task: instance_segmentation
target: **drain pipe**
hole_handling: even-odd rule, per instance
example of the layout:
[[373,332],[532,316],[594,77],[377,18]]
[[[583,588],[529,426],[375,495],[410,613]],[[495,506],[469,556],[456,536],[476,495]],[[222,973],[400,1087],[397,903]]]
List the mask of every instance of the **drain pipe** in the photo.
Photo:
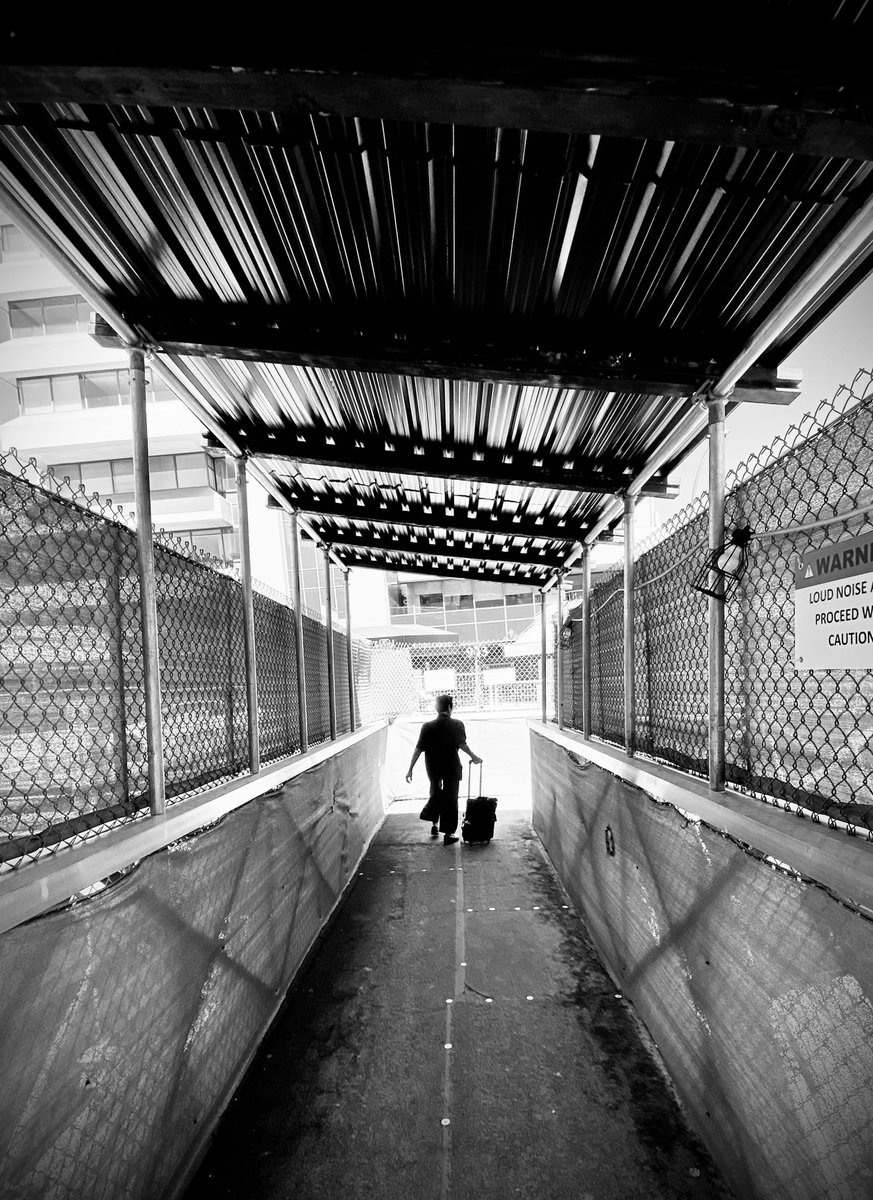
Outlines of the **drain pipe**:
[[335,663],[333,632],[333,617],[332,584],[330,569],[330,547],[326,544],[322,544],[324,567],[325,599],[326,607],[326,637],[330,736],[331,740],[335,740],[337,735]]
[[147,771],[150,809],[152,815],[157,816],[164,814],[166,802],[160,672],[160,638],[157,611],[157,583],[152,521],[144,352],[132,347],[129,351],[129,378],[132,426],[137,558],[140,587],[140,612],[143,659],[144,700],[147,752]]
[[564,728],[564,709],[563,686],[564,667],[563,652],[563,584],[562,577],[559,573],[557,577],[558,584],[557,599],[557,618],[555,664],[556,692],[556,723],[559,730]]
[[349,705],[349,732],[354,732],[356,727],[355,714],[354,658],[352,636],[352,623],[350,599],[350,571],[347,566],[344,570],[344,589],[346,609],[346,664],[347,670]]
[[583,650],[582,697],[582,736],[588,740],[591,736],[591,672],[590,649],[591,645],[590,626],[590,548],[585,546],[582,556],[582,628]]
[[624,728],[625,750],[628,756],[634,756],[636,743],[636,702],[635,641],[634,542],[634,527],[635,497],[629,494],[624,497],[624,562],[623,585],[623,668],[624,696]]
[[302,572],[298,515],[293,511],[290,515],[290,534],[292,554],[292,575],[295,630],[295,650],[298,702],[298,712],[300,747],[301,755],[308,750],[308,725],[305,641],[302,606],[303,602]]
[[541,588],[540,593],[541,649],[540,679],[541,701],[541,713],[543,725],[547,723],[547,632],[546,609],[546,592]]
[[[725,605],[723,600],[713,596],[708,596],[708,769],[710,790],[721,792],[725,791],[726,751],[725,677]],[[719,397],[708,401],[709,441],[709,486],[708,529],[709,549],[711,556],[725,544],[725,453],[724,438],[725,400]],[[710,579],[708,585],[711,589],[714,581]]]
[[239,525],[240,577],[243,613],[244,655],[246,674],[247,722],[250,771],[254,776],[260,772],[260,752],[257,656],[254,611],[254,598],[251,563],[250,534],[247,477],[247,460],[241,456],[234,460],[236,477]]

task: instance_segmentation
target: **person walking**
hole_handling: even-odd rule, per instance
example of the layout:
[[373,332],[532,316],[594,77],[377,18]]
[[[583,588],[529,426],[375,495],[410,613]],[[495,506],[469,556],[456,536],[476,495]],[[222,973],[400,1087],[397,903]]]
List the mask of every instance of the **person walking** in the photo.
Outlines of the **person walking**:
[[470,758],[473,764],[480,764],[483,760],[473,752],[467,743],[465,725],[452,717],[453,699],[448,695],[440,695],[435,698],[436,719],[423,723],[406,777],[406,782],[411,784],[413,771],[418,758],[424,753],[426,770],[430,783],[430,800],[439,806],[439,828],[435,823],[431,830],[431,837],[443,832],[443,845],[451,845],[459,840],[455,833],[458,822],[458,796],[462,770],[459,751],[463,750]]

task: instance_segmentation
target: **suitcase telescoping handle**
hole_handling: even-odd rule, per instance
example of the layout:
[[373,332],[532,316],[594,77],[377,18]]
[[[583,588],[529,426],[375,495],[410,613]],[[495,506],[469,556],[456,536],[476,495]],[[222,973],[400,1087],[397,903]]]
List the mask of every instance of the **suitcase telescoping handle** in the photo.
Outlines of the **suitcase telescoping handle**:
[[[472,773],[474,765],[471,761],[468,773],[468,794],[467,799],[470,800]],[[483,795],[482,786],[482,773],[483,765],[480,760],[479,767],[479,788],[478,795]]]

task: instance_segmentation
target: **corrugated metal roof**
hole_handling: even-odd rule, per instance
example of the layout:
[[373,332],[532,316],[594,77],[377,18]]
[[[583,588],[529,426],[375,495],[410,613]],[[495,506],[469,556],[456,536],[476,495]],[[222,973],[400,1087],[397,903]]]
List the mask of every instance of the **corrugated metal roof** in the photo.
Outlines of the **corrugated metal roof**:
[[[373,564],[422,563],[417,547],[435,510],[443,520],[424,554],[439,566],[447,555],[482,554],[468,570],[502,572],[510,554],[542,580],[690,413],[696,395],[727,366],[873,195],[873,166],[865,159],[793,152],[751,135],[746,144],[658,136],[632,137],[537,127],[397,118],[393,100],[376,116],[370,91],[357,116],[351,89],[337,114],[295,111],[275,103],[275,81],[263,74],[262,102],[246,106],[82,100],[82,80],[52,81],[40,103],[38,79],[0,103],[0,170],[4,190],[78,274],[89,295],[124,320],[229,438],[267,463],[291,504],[334,515],[318,527],[348,561],[366,544]],[[797,313],[740,383],[737,400],[774,387],[782,352],[796,345],[872,264],[869,241]],[[537,539],[529,524],[540,520],[550,536]],[[257,100],[257,71],[243,81]],[[649,485],[665,494],[664,470]]]

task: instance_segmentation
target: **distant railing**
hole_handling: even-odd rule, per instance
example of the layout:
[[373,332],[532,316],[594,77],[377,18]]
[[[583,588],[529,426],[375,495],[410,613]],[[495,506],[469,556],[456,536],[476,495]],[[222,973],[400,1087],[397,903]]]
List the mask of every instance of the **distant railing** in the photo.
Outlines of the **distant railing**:
[[[0,704],[0,870],[9,869],[149,812],[146,730],[136,535],[133,519],[122,510],[40,470],[34,460],[22,463],[12,451],[0,455],[0,668],[4,677]],[[242,589],[231,565],[212,558],[165,533],[155,535],[164,763],[168,801],[249,771],[247,702],[242,615]],[[263,764],[300,751],[295,618],[290,602],[260,587],[254,595],[260,751]],[[309,744],[329,738],[326,630],[319,618],[302,614]],[[333,628],[338,733],[349,731],[353,704],[356,725],[362,718],[358,695],[349,696],[345,633]],[[355,689],[369,695],[369,647],[354,641]]]
[[[442,693],[453,695],[455,710],[492,712],[510,709],[540,712],[542,703],[540,644],[525,648],[511,642],[429,642],[406,644],[384,641],[373,644],[371,670],[371,702],[374,716],[389,719],[404,713],[433,713],[435,696]],[[550,635],[547,657],[547,706],[550,714],[554,713],[554,653]]]

